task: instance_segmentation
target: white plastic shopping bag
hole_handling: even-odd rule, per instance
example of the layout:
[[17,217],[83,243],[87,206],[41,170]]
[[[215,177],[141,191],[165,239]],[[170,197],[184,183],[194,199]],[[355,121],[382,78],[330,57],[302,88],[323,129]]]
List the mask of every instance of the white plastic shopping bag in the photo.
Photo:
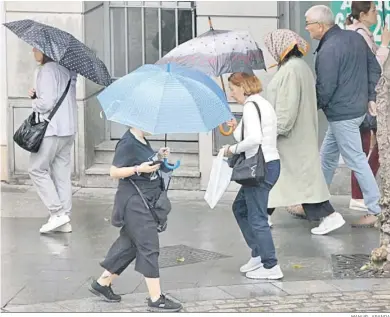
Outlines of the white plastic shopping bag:
[[227,189],[229,185],[231,180],[232,170],[228,165],[227,160],[224,156],[224,149],[221,149],[218,154],[218,155],[214,160],[211,171],[208,186],[204,198],[211,208],[213,209],[221,198]]

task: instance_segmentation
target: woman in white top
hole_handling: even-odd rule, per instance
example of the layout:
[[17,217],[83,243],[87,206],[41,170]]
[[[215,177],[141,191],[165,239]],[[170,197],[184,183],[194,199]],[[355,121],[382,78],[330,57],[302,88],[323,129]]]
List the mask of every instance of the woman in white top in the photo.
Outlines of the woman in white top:
[[[234,73],[229,78],[229,85],[232,97],[240,104],[244,105],[242,120],[237,127],[236,119],[229,122],[229,126],[235,127],[234,136],[238,143],[230,146],[225,146],[225,156],[244,152],[246,159],[256,155],[261,144],[266,166],[266,176],[264,181],[255,186],[242,186],[233,204],[233,212],[243,235],[252,252],[250,261],[239,269],[242,273],[246,273],[246,277],[254,279],[282,279],[283,274],[277,262],[273,240],[268,222],[267,208],[269,192],[279,178],[280,168],[279,154],[276,145],[276,132],[277,126],[275,113],[271,104],[258,94],[261,92],[261,83],[257,77],[243,73]],[[243,141],[241,137],[243,120],[244,126]],[[256,106],[261,111],[261,122],[258,112]]]
[[34,47],[33,51],[35,60],[40,64],[35,87],[28,92],[29,96],[33,99],[32,104],[32,110],[37,114],[36,118],[40,121],[44,120],[48,117],[69,84],[69,89],[59,108],[49,123],[38,153],[31,153],[29,163],[29,174],[42,201],[48,210],[50,216],[49,221],[40,228],[40,233],[47,233],[53,231],[66,232],[68,233],[72,231],[69,218],[72,210],[71,157],[72,149],[77,129],[77,115],[76,86],[77,74],[60,65]]

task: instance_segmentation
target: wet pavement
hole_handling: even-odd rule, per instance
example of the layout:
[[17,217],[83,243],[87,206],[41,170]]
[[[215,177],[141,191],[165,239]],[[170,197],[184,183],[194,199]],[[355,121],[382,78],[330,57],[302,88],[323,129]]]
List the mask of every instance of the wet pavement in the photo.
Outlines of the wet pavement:
[[[63,234],[39,235],[39,228],[47,219],[46,211],[33,189],[28,187],[2,185],[1,228],[1,299],[2,307],[7,306],[78,300],[92,297],[87,288],[92,277],[100,276],[102,270],[99,265],[110,245],[117,237],[118,229],[110,225],[109,218],[111,213],[114,191],[109,189],[75,189],[72,221],[73,233]],[[214,210],[210,210],[203,199],[204,193],[194,192],[172,192],[173,209],[170,216],[167,231],[161,235],[160,243],[166,252],[165,256],[178,258],[177,266],[169,266],[161,269],[162,284],[164,291],[185,293],[189,290],[211,288],[223,292],[223,287],[244,287],[249,292],[260,285],[264,291],[275,284],[247,279],[239,273],[239,267],[249,259],[250,253],[240,233],[231,210],[231,205],[234,195],[228,193]],[[368,254],[379,242],[379,232],[375,229],[353,229],[348,225],[328,236],[312,236],[309,229],[315,225],[306,221],[292,218],[286,211],[281,209],[275,212],[273,217],[274,227],[272,231],[279,261],[285,276],[282,282],[291,289],[298,287],[306,289],[313,283],[307,281],[320,281],[333,280],[331,254]],[[113,285],[114,290],[120,294],[143,297],[147,287],[142,278],[131,265]],[[332,201],[337,210],[343,214],[349,224],[362,213],[348,210],[349,197],[333,197]],[[180,250],[173,253],[169,250],[178,246],[199,249],[199,262],[187,265],[185,257],[180,258]],[[358,282],[359,288],[350,290],[363,290],[377,284],[382,279],[362,280]],[[207,251],[202,255],[203,250],[217,253],[222,256],[215,260]],[[346,286],[354,284],[344,280],[334,281]],[[227,299],[236,297],[228,293]],[[239,294],[244,289],[236,289]]]

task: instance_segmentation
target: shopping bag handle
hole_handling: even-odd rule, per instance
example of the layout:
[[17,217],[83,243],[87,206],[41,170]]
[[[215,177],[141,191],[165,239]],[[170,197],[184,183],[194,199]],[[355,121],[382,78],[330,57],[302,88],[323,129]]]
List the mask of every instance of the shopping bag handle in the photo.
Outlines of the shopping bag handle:
[[163,162],[164,166],[168,169],[170,170],[174,170],[180,167],[181,163],[181,161],[180,160],[176,160],[178,161],[174,164],[171,164],[169,163],[167,158],[165,158]]

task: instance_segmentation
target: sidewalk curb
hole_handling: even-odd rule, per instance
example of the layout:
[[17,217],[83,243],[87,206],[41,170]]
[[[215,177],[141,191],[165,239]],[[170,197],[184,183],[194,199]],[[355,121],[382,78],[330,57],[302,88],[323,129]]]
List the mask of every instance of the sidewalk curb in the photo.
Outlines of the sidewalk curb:
[[[183,303],[185,312],[215,312],[219,311],[232,312],[241,310],[241,312],[269,311],[288,312],[292,311],[301,312],[316,311],[321,304],[328,310],[342,311],[355,309],[359,311],[359,303],[370,311],[376,310],[390,309],[390,279],[381,279],[330,280],[295,281],[291,282],[274,281],[270,282],[261,282],[254,284],[244,284],[224,286],[206,287],[175,290],[167,292],[168,296]],[[30,305],[7,305],[4,310],[10,312],[146,312],[146,300],[148,293],[134,293],[122,296],[122,302],[115,304],[102,301],[96,297],[91,297],[83,299],[34,304]],[[252,296],[242,296],[244,290]],[[358,306],[354,307],[346,303],[353,303]]]

